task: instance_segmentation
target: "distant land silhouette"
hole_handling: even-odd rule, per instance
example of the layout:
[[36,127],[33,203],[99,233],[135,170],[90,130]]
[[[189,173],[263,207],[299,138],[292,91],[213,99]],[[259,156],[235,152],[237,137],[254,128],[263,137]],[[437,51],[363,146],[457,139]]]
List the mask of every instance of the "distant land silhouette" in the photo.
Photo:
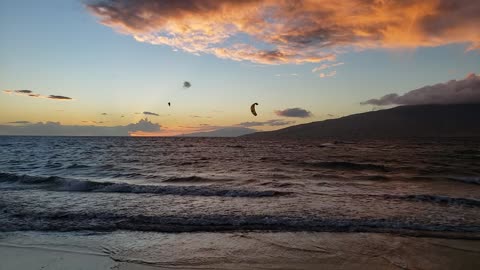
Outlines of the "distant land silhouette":
[[243,137],[260,138],[318,138],[347,139],[390,138],[423,137],[480,137],[480,104],[459,104],[457,105],[425,105],[403,106],[382,110],[350,115],[336,119],[332,119],[293,126],[273,131],[261,132],[246,135]]

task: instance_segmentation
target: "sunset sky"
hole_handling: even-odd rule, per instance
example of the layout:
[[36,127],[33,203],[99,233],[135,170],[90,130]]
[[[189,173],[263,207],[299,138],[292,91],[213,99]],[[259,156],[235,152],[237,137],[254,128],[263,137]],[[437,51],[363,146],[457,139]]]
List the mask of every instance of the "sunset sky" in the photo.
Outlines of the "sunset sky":
[[[105,130],[117,130],[122,134],[164,136],[229,127],[247,127],[262,131],[368,111],[382,106],[424,103],[400,96],[412,90],[436,91],[443,96],[433,102],[443,103],[476,99],[480,95],[466,86],[479,81],[480,63],[480,1],[459,1],[437,0],[416,1],[360,0],[331,1],[321,0],[287,1],[281,0],[207,0],[203,1],[183,0],[156,1],[152,0],[85,1],[75,0],[7,0],[0,3],[0,135],[9,133],[4,130],[46,128],[78,130],[94,135]],[[250,112],[250,104],[258,102],[256,118]],[[394,100],[383,96],[397,92],[400,98]],[[192,82],[190,88],[183,88],[184,81]]]

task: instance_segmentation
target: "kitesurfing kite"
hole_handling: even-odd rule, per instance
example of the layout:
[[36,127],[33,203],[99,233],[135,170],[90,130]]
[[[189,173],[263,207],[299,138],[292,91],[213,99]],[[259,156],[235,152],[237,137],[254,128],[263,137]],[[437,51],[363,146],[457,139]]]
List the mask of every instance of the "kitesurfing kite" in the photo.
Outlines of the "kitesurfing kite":
[[184,81],[183,86],[185,88],[190,88],[191,87],[191,83],[187,81]]
[[169,108],[171,105],[171,103],[169,101],[168,104]]
[[250,108],[251,112],[254,116],[257,116],[257,113],[255,109],[255,106],[259,104],[257,103],[253,103]]

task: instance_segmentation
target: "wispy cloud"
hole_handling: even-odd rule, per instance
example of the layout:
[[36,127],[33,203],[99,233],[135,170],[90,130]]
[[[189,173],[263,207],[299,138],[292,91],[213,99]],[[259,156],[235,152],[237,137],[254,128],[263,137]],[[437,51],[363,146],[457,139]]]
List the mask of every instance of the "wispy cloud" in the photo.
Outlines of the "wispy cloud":
[[74,100],[70,97],[59,95],[52,95],[44,96],[40,94],[36,93],[35,93],[31,90],[4,90],[3,92],[7,94],[12,94],[30,97],[37,98],[43,98],[55,100]]
[[363,105],[374,105],[378,106],[393,105],[408,105],[431,104],[452,104],[475,103],[480,103],[480,76],[476,75],[472,73],[462,80],[452,80],[448,82],[420,88],[410,91],[402,95],[399,95],[395,93],[389,94],[377,99],[371,99],[360,103]]
[[190,115],[191,118],[213,118],[211,116],[207,116],[195,115]]
[[323,70],[331,68],[345,64],[342,62],[336,62],[338,63],[334,63],[330,64],[326,63],[314,68],[313,70],[312,68],[312,71],[313,73]]
[[66,96],[56,95],[50,95],[46,98],[58,100],[72,100],[72,98]]
[[9,124],[30,124],[30,122],[28,121],[12,121],[14,122],[9,122]]
[[96,125],[108,123],[108,121],[90,121],[84,120],[86,121],[82,121],[82,123],[89,124],[94,124]]
[[24,94],[29,94],[34,93],[30,90],[15,90],[12,92]]
[[330,71],[332,72],[324,73],[320,73],[317,75],[321,78],[334,77],[336,75],[336,71]]
[[[200,1],[192,0],[159,1],[149,0],[97,0],[86,4],[89,11],[99,17],[102,23],[122,33],[133,36],[137,41],[168,46],[195,54],[204,53],[212,54],[218,57],[240,61],[245,60],[264,64],[299,63],[333,61],[337,53],[346,51],[371,48],[411,48],[441,46],[446,44],[461,43],[467,44],[469,49],[480,49],[480,36],[477,29],[480,24],[480,2],[469,0],[435,0],[413,1],[396,0],[384,1],[346,0],[341,1],[319,0],[292,1],[288,0],[206,0]],[[242,34],[252,39],[241,39]]]
[[144,111],[143,113],[144,115],[155,116],[159,116],[159,114],[147,111]]
[[300,75],[296,73],[290,73],[288,74],[275,74],[276,77],[297,77]]
[[51,95],[46,98],[53,99],[68,100],[69,100],[73,99],[71,97],[61,96],[53,95]]
[[311,112],[307,110],[300,108],[289,108],[287,109],[274,111],[279,116],[288,117],[303,118],[307,118],[313,116]]

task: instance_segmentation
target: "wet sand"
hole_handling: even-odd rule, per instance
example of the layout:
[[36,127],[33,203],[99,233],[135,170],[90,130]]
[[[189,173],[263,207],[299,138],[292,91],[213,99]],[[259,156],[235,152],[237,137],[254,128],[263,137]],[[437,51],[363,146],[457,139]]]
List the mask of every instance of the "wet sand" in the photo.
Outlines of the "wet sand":
[[320,269],[480,269],[480,241],[472,240],[408,237],[374,233],[208,233],[187,233],[175,234],[153,233],[119,232],[103,234],[61,233],[6,233],[0,234],[0,270],[15,269],[132,269],[139,270],[162,269]]

